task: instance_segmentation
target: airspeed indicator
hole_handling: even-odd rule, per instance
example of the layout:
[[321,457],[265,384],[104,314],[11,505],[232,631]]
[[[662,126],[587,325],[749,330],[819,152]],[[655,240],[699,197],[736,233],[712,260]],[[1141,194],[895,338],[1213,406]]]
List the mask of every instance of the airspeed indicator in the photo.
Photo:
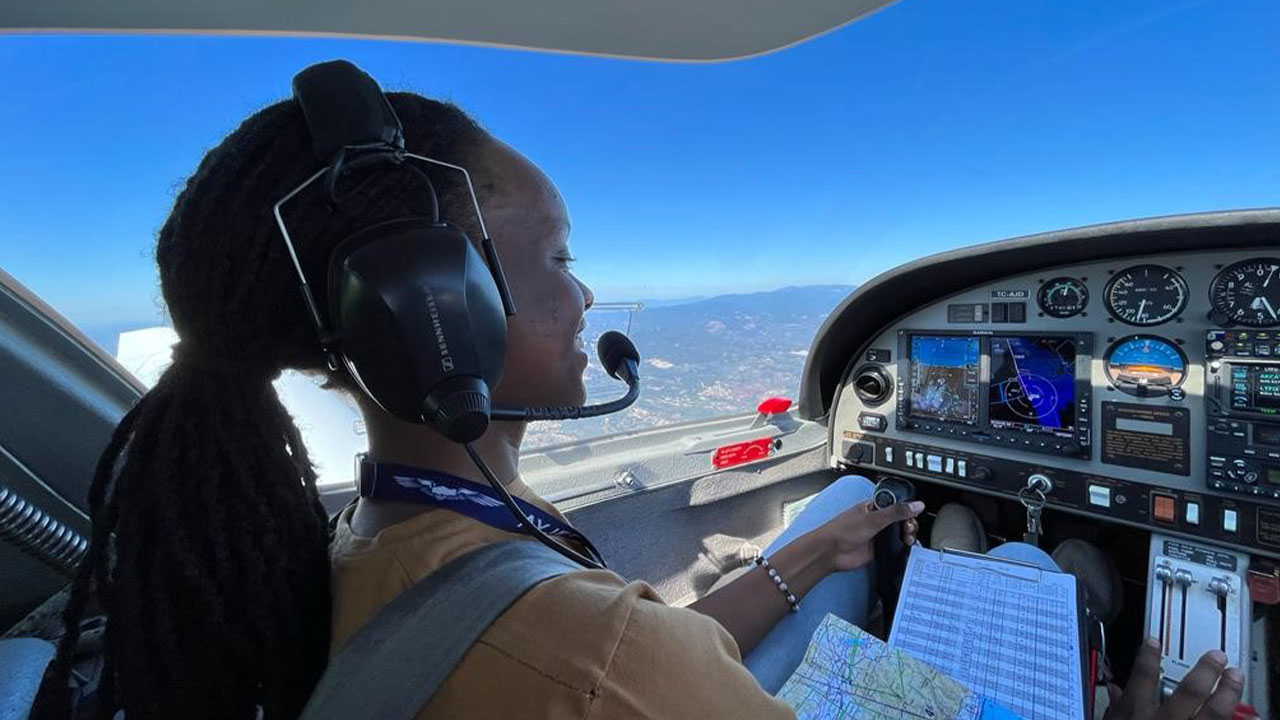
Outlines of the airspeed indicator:
[[1185,309],[1188,299],[1188,285],[1180,274],[1172,269],[1157,265],[1138,265],[1116,273],[1107,286],[1105,292],[1105,305],[1115,319],[1127,324],[1137,326],[1155,326],[1174,319]]

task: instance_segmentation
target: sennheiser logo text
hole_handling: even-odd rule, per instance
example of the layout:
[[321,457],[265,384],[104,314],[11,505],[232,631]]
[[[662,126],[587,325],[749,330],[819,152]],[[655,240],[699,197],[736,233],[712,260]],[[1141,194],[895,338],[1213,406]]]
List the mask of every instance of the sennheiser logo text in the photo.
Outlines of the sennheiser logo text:
[[428,287],[426,293],[427,307],[440,356],[443,372],[451,372],[456,368],[453,360],[444,334],[439,312],[433,293]]

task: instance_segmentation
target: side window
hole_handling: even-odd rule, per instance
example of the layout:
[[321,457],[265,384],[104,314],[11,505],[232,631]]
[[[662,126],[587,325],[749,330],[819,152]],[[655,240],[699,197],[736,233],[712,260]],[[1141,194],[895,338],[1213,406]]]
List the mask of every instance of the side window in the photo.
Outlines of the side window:
[[[333,486],[352,483],[354,475],[354,457],[368,448],[362,419],[353,401],[339,393],[323,389],[317,379],[296,371],[286,371],[273,383],[277,393],[297,425],[317,473],[319,485]],[[180,340],[172,328],[161,326],[119,333],[116,354],[117,360],[149,388],[171,363],[171,347]]]
[[[621,413],[582,420],[532,423],[526,435],[525,448],[531,450],[658,426],[751,412],[762,398],[773,396],[797,397],[800,377],[812,337],[831,310],[853,289],[846,286],[810,286],[750,294],[639,302],[599,303],[588,313],[585,336],[591,344],[607,330],[619,330],[631,336],[641,354],[642,395],[635,405]],[[320,387],[318,379],[289,370],[275,382],[276,391],[299,427],[323,485],[340,485],[352,481],[355,456],[368,448],[362,419],[352,399]],[[150,388],[171,362],[171,348],[179,339],[171,328],[159,326],[120,333],[115,343],[117,360]],[[624,386],[603,373],[592,347],[585,379],[589,403],[609,401],[624,393]]]
[[[532,424],[526,434],[525,449],[535,449],[594,437],[716,417],[752,412],[761,399],[772,396],[797,397],[805,358],[817,329],[839,302],[853,290],[851,286],[823,285],[785,288],[767,292],[623,303],[598,302],[587,315],[585,337],[589,344],[609,329],[628,333],[641,354],[642,393],[639,400],[627,411],[597,418]],[[589,403],[608,401],[621,395],[626,388],[603,373],[593,351],[585,378]]]

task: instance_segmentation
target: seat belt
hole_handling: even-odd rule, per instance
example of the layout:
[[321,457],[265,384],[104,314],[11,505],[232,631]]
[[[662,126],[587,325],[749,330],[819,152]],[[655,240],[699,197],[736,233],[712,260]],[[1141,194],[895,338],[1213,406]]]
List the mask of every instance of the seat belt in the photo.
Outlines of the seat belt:
[[536,541],[511,540],[489,545],[452,560],[396,597],[346,643],[331,661],[301,715],[301,720],[410,720],[418,714],[485,630],[521,596],[542,581],[582,568]]

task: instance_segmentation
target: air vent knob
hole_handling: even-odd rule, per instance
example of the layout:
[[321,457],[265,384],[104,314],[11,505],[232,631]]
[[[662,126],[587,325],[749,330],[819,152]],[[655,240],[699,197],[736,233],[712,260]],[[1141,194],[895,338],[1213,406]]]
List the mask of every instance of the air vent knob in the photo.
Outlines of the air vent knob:
[[870,365],[859,369],[854,378],[853,384],[858,397],[868,404],[877,404],[883,402],[889,395],[892,387],[890,379],[883,369],[878,366]]

